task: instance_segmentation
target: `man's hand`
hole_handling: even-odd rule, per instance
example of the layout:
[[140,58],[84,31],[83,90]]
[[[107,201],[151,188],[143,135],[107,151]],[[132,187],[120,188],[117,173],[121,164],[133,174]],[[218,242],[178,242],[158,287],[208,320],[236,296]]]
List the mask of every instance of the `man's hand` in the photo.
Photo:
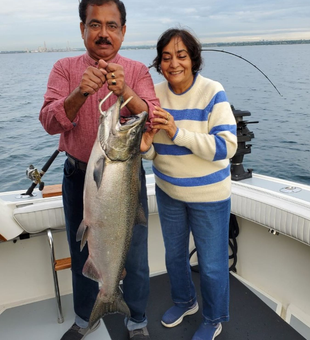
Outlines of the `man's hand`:
[[107,67],[106,68],[107,73],[106,75],[107,83],[109,90],[114,92],[113,93],[117,96],[123,96],[126,88],[125,77],[124,70],[122,66],[114,63],[109,63]]
[[106,68],[108,64],[103,60],[99,60],[98,64],[98,68],[91,66],[88,67],[83,74],[82,77],[81,81],[79,85],[79,92],[86,97],[95,93],[104,85],[106,81],[106,77],[107,73]]

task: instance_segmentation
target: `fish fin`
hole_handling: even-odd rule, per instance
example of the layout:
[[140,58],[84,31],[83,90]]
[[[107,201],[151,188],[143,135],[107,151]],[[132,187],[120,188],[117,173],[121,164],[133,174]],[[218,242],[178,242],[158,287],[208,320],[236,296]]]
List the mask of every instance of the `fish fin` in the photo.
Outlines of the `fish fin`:
[[84,265],[83,270],[82,272],[84,276],[89,278],[95,281],[100,282],[102,281],[101,278],[100,274],[97,269],[93,262],[93,260],[89,257],[88,257]]
[[89,321],[89,327],[91,327],[101,318],[108,314],[120,313],[126,315],[129,319],[130,317],[130,311],[126,303],[123,298],[123,296],[120,290],[115,294],[115,298],[111,301],[107,301],[106,302],[107,298],[104,291],[100,290],[99,292],[92,311]]
[[139,224],[143,226],[147,227],[148,223],[147,220],[142,204],[140,203],[137,210],[136,221],[135,225],[136,224]]
[[85,223],[83,219],[78,229],[76,236],[76,242],[81,241],[80,250],[81,251],[82,251],[86,243],[88,238],[89,228]]
[[[139,185],[138,189],[139,195],[138,194],[139,200],[139,204],[137,209],[136,218],[136,223],[134,224],[139,224],[146,227],[148,226],[148,222],[147,217],[145,214],[142,203],[141,198],[141,181],[139,181]],[[139,174],[139,178],[141,178],[141,173]],[[141,172],[141,168],[140,167],[140,172]]]
[[127,272],[125,268],[124,268],[121,275],[120,280],[124,280],[127,274]]
[[98,159],[94,167],[93,176],[95,182],[98,190],[99,188],[102,180],[105,163],[105,158],[102,157]]

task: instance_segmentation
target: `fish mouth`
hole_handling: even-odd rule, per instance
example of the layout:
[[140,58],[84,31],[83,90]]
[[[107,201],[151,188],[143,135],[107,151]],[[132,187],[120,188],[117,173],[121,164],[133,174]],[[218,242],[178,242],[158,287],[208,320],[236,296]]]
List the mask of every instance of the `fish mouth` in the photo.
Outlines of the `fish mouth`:
[[141,113],[139,114],[128,116],[119,116],[118,123],[117,121],[116,131],[124,131],[128,130],[134,126],[139,124],[142,119],[143,121],[143,114]]
[[132,116],[120,116],[119,119],[119,124],[123,127],[127,126],[131,126],[133,124],[138,120],[139,120],[140,117],[136,115]]
[[146,120],[145,119],[146,112],[140,112],[142,113],[126,116],[121,115],[122,102],[123,103],[124,102],[122,97],[120,96],[115,104],[115,108],[109,112],[112,116],[111,127],[111,131],[114,136],[115,136],[120,132],[126,132],[131,129],[143,123],[141,122]]

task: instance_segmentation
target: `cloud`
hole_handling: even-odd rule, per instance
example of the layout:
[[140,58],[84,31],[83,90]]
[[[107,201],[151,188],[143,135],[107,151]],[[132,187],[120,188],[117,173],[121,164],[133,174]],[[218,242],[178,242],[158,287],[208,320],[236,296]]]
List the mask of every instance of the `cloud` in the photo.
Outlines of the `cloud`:
[[[155,44],[159,36],[164,30],[175,26],[188,28],[195,32],[199,39],[203,42],[213,42],[247,40],[303,38],[310,39],[310,0],[260,0],[254,1],[246,0],[207,0],[185,0],[159,0],[155,1],[147,0],[133,0],[125,2],[127,13],[127,30],[124,45],[140,45]],[[22,0],[17,0],[13,2],[6,2],[0,6],[0,50],[14,49],[19,50],[27,48],[35,49],[44,44],[51,48],[65,48],[69,43],[71,47],[84,47],[79,28],[78,0],[30,0],[26,2]]]

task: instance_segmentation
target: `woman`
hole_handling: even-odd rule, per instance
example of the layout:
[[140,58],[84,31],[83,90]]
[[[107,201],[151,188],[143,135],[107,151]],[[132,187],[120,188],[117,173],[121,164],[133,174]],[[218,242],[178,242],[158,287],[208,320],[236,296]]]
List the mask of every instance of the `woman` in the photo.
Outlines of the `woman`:
[[163,314],[162,324],[167,327],[173,327],[181,323],[184,316],[194,314],[199,310],[189,262],[189,236],[192,231],[196,247],[200,272],[200,285],[203,303],[202,310],[203,321],[191,340],[212,340],[222,331],[221,323],[229,320],[229,294],[228,239],[230,208],[231,180],[229,159],[235,154],[237,146],[236,122],[222,85],[199,74],[202,64],[201,45],[193,35],[182,29],[168,29],[159,39],[157,45],[157,55],[152,64],[167,80],[154,86],[162,107],[155,108],[151,131],[144,133],[141,150],[145,159],[153,160],[153,170],[156,181],[156,195],[166,252],[166,265],[171,285],[171,294],[174,305]]

